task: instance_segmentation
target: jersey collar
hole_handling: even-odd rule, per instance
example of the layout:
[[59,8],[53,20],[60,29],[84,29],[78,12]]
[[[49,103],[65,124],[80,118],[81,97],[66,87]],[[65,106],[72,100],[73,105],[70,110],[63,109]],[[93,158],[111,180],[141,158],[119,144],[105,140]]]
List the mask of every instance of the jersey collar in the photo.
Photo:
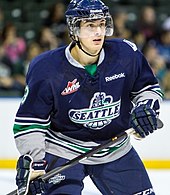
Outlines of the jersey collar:
[[[65,55],[70,64],[76,67],[85,69],[84,66],[83,66],[73,58],[70,52],[70,48],[72,44],[71,42],[66,48],[65,51]],[[104,49],[102,49],[100,53],[99,58],[97,65],[97,66],[101,64],[103,62],[105,55]]]

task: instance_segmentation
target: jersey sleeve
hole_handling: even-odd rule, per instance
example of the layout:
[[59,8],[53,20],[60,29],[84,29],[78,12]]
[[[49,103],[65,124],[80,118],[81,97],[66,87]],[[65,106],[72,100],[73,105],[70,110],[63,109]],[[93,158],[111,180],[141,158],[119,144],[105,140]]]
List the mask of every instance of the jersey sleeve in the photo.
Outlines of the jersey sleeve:
[[50,79],[37,68],[35,68],[28,72],[27,79],[27,84],[24,96],[23,97],[15,118],[15,121],[13,129],[16,145],[21,155],[29,154],[33,157],[34,161],[37,161],[43,159],[45,154],[45,137],[46,131],[50,125],[50,115],[52,111],[53,103],[53,98],[51,86]]
[[163,94],[157,79],[156,78],[151,68],[146,59],[140,51],[137,51],[137,56],[135,70],[135,79],[133,87],[131,94],[131,98],[132,102],[136,105],[142,103],[149,104],[151,108],[153,108],[156,112],[159,115],[160,103],[163,99]]

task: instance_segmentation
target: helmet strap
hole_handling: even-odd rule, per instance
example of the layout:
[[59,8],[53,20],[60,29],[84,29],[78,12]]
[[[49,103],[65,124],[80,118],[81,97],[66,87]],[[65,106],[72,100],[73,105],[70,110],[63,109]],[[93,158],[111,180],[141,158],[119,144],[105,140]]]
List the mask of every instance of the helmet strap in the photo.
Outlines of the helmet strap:
[[80,43],[80,42],[79,38],[77,41],[74,36],[74,38],[73,38],[72,36],[73,41],[76,43],[79,48],[80,49],[87,55],[93,57],[95,57],[99,55],[102,49],[101,47],[101,49],[98,53],[94,55],[89,53],[83,49]]
[[92,56],[90,57],[95,57],[99,55],[102,49],[101,47],[100,51],[96,54],[94,55],[89,53],[83,49],[81,45],[79,40],[77,40],[75,41],[79,48],[81,50],[87,55]]
[[101,47],[101,49],[98,53],[94,55],[89,53],[82,48],[79,38],[78,39],[77,41],[76,38],[74,35],[70,35],[71,39],[76,43],[80,50],[81,50],[87,55],[92,56],[90,57],[95,57],[99,55],[102,49]]

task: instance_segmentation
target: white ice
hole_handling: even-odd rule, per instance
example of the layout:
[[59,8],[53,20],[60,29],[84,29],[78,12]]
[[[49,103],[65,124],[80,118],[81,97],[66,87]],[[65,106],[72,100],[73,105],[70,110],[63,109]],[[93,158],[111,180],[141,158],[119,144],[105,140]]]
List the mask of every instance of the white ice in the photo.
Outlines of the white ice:
[[[153,184],[156,195],[170,195],[170,186],[169,188],[170,180],[170,170],[148,170],[148,173]],[[16,189],[15,182],[15,176],[16,172],[14,170],[0,169],[0,195],[5,195],[10,192]],[[96,188],[88,177],[84,180],[85,186],[82,195],[101,195],[101,194]]]

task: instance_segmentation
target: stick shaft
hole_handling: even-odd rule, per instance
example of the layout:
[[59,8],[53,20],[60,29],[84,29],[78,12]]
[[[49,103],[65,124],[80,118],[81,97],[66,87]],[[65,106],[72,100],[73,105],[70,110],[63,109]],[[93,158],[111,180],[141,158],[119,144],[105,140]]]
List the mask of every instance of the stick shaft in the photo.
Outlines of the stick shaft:
[[54,169],[47,173],[41,176],[40,179],[44,180],[42,181],[46,181],[50,178],[64,170],[69,168],[77,164],[84,159],[85,159],[92,156],[103,149],[107,148],[108,147],[113,144],[116,140],[122,138],[123,136],[131,134],[133,131],[133,129],[129,129],[124,132],[118,135],[107,142],[98,146],[95,147],[89,151],[85,153],[80,155],[73,159],[69,161],[63,165]]

